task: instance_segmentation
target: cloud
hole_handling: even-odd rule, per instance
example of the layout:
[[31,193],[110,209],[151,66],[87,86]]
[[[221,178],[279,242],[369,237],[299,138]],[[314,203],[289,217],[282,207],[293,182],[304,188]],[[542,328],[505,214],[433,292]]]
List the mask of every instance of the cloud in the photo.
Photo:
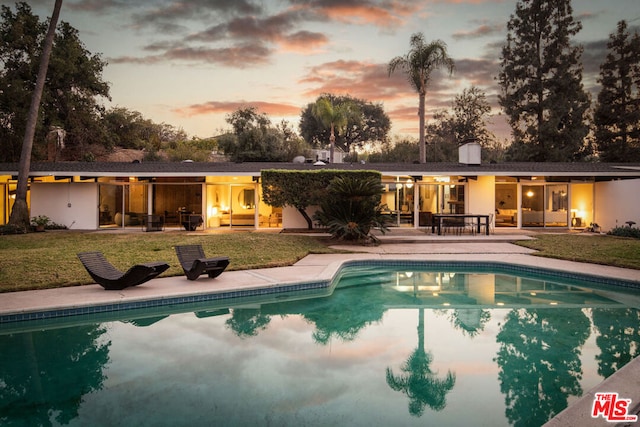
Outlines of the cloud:
[[297,105],[278,103],[274,103],[262,101],[238,101],[228,102],[212,101],[199,104],[195,104],[182,108],[174,109],[173,111],[183,116],[189,116],[211,114],[229,114],[241,108],[254,107],[261,113],[265,113],[270,116],[299,116],[301,111],[301,107]]
[[497,59],[459,59],[455,61],[455,76],[464,78],[472,84],[478,86],[490,86],[495,84],[494,77],[499,73],[499,63]]
[[503,24],[491,23],[484,21],[474,28],[470,30],[465,31],[461,31],[455,32],[452,36],[453,39],[458,40],[476,39],[477,38],[495,35],[502,35],[505,28]]
[[127,9],[132,6],[131,2],[127,2],[126,0],[80,0],[66,3],[65,6],[69,8],[70,10],[93,13],[119,9]]
[[309,53],[315,52],[329,42],[328,37],[321,33],[306,31],[296,31],[300,20],[300,14],[289,11],[266,17],[248,16],[235,18],[227,22],[215,25],[203,31],[188,36],[184,41],[215,42],[223,42],[252,41],[259,40],[263,43],[272,43],[280,46],[282,50]]
[[328,37],[323,34],[305,31],[300,31],[279,39],[278,41],[283,50],[307,54],[316,53],[329,42]]
[[504,0],[434,0],[434,3],[456,4],[474,4],[476,5],[492,3],[504,3]]
[[373,102],[377,102],[394,99],[404,94],[413,93],[411,88],[403,75],[396,73],[388,76],[387,64],[383,64],[352,60],[340,60],[321,64],[310,68],[307,73],[298,83],[314,86],[303,93],[307,96],[314,98],[324,93],[346,94]]
[[[134,22],[137,27],[157,26],[161,26],[169,22],[173,22],[181,20],[193,20],[206,21],[220,17],[233,16],[239,14],[261,14],[263,10],[261,2],[248,0],[191,0],[189,1],[179,1],[161,2],[158,4],[147,7],[145,11],[133,15]],[[153,2],[144,2],[148,4]]]
[[396,28],[403,25],[407,17],[419,12],[423,7],[420,3],[412,0],[310,0],[306,1],[290,1],[296,10],[304,10],[311,11],[319,17],[331,21],[359,25],[372,25],[386,29],[391,28]]
[[[261,65],[268,63],[272,53],[270,49],[262,45],[257,44],[244,44],[231,47],[215,48],[181,46],[177,45],[166,49],[164,52],[157,55],[153,55],[138,57],[126,56],[111,58],[108,61],[113,64],[123,64],[127,63],[136,64],[155,64],[161,62],[172,61],[197,62],[215,64],[235,68],[248,68],[252,66]],[[161,50],[161,45],[154,45],[146,48],[149,50]]]

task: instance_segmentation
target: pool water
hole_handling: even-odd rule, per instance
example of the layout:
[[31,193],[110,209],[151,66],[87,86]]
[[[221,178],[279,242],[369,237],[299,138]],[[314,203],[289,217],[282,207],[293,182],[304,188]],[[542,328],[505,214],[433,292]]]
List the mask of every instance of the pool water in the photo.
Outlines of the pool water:
[[67,425],[72,426],[245,426],[249,425],[306,426],[438,425],[457,426],[540,426],[640,353],[640,315],[637,293],[536,277],[521,277],[505,274],[456,271],[442,272],[405,266],[373,267],[361,266],[343,270],[331,296],[282,295],[251,301],[230,301],[125,313],[120,320],[102,321],[84,317],[72,323],[22,324],[0,330],[0,425],[7,426]]

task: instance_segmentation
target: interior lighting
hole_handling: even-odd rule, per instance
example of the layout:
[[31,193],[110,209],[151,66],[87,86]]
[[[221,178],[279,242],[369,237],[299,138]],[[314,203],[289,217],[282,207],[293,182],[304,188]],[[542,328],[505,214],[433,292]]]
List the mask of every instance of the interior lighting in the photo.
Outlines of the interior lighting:
[[413,187],[413,182],[411,178],[409,178],[408,180],[407,178],[406,185],[409,190],[410,189]]
[[534,193],[532,190],[529,190],[526,194],[526,196],[530,198],[533,197]]

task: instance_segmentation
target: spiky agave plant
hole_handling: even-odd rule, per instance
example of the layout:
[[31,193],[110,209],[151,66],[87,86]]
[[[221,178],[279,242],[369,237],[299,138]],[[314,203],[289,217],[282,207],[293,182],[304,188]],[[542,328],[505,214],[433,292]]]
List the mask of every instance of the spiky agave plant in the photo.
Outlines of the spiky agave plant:
[[388,231],[387,224],[390,218],[382,213],[384,207],[381,203],[382,187],[380,180],[372,177],[366,178],[349,177],[336,177],[328,186],[329,196],[320,206],[320,210],[315,214],[315,218],[321,225],[326,226],[333,237],[339,239],[377,242],[376,237],[371,234],[372,229],[379,228],[383,234]]

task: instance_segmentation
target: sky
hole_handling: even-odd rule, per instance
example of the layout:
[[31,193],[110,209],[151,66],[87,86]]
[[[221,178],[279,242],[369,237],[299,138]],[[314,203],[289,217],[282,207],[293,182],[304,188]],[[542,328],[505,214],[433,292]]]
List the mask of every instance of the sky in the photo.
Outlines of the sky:
[[[450,108],[455,97],[473,85],[483,90],[493,108],[491,128],[500,138],[507,138],[509,132],[503,116],[499,116],[497,75],[501,48],[506,39],[506,24],[515,10],[516,0],[144,0],[64,0],[60,17],[78,30],[88,52],[101,55],[107,63],[102,78],[110,84],[111,101],[104,100],[106,107],[122,107],[140,112],[146,118],[182,129],[191,137],[209,138],[229,129],[224,117],[239,108],[251,106],[268,115],[274,124],[284,119],[297,128],[301,110],[323,93],[346,95],[382,104],[392,123],[391,135],[418,138],[418,96],[400,70],[389,76],[387,67],[390,59],[408,53],[411,34],[422,32],[427,42],[442,39],[455,63],[455,73],[435,72],[426,95],[427,120],[432,119],[434,111]],[[640,4],[635,0],[572,0],[573,16],[584,26],[573,41],[583,46],[583,83],[594,99],[599,89],[596,81],[610,34],[616,31],[617,22],[624,18],[634,31],[640,27]],[[26,1],[42,20],[51,15],[54,0]]]

